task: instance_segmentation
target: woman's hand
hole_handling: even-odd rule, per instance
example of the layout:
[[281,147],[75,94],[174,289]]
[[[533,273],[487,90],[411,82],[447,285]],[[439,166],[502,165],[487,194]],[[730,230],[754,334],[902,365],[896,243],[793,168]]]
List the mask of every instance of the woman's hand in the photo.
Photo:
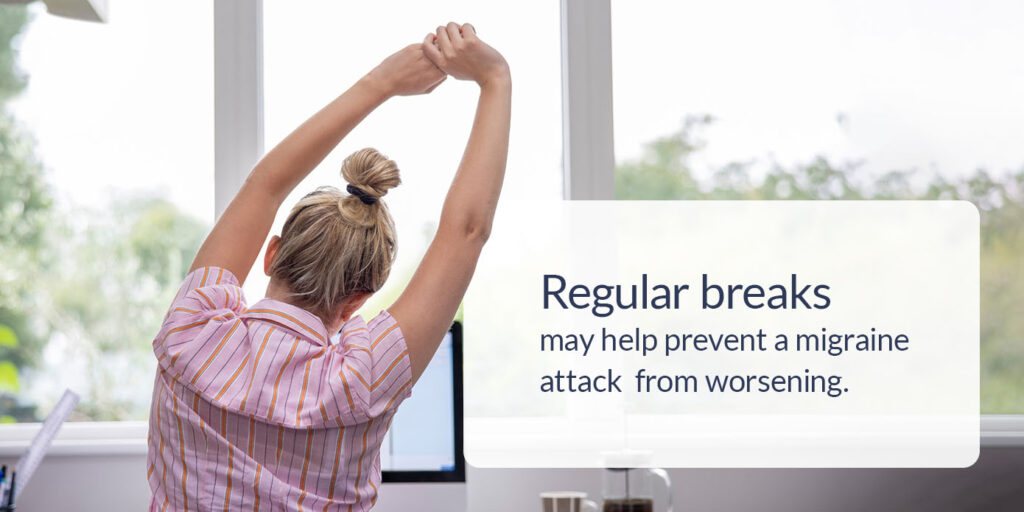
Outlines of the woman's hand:
[[501,54],[478,38],[473,26],[468,23],[460,25],[453,22],[443,26],[439,26],[435,33],[428,34],[422,44],[423,52],[436,66],[449,75],[462,80],[473,80],[482,86],[496,80],[508,81],[509,69],[507,63]]
[[447,75],[425,56],[421,44],[412,44],[387,57],[366,76],[388,96],[425,94],[430,92],[444,81]]

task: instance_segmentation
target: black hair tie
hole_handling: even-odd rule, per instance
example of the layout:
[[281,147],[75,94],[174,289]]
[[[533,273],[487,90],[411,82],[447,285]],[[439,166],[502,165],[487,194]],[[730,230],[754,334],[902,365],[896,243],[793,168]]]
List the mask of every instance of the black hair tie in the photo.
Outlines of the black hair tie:
[[369,205],[373,204],[377,201],[377,197],[369,194],[363,190],[349,183],[346,188],[347,192],[357,197],[362,203]]

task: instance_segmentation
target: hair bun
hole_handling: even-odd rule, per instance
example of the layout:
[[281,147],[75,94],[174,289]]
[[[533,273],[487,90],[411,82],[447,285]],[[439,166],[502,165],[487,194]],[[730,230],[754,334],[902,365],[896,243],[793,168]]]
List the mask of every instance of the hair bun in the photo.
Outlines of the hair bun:
[[401,183],[397,164],[373,148],[364,148],[353,153],[344,160],[341,172],[343,179],[350,184],[349,193],[354,188],[362,194],[354,194],[365,204],[372,204],[391,189],[397,186]]

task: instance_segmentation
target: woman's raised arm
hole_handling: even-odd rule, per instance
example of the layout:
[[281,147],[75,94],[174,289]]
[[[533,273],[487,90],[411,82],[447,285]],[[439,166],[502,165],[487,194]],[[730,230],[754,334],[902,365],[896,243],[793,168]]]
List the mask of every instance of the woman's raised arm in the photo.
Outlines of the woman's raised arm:
[[357,124],[390,96],[428,93],[445,79],[446,75],[424,55],[421,44],[414,44],[402,49],[389,57],[342,94],[302,124],[261,159],[253,169],[198,251],[190,270],[211,265],[227,268],[243,283],[257,257],[271,227],[279,207],[288,195],[336,146]]
[[472,25],[451,23],[439,28],[423,42],[424,53],[442,70],[455,78],[476,81],[480,87],[480,95],[471,133],[460,164],[445,200],[437,232],[410,283],[389,310],[401,327],[408,347],[414,382],[419,377],[432,357],[455,315],[473,274],[480,253],[490,231],[505,172],[510,123],[511,81],[507,64],[500,54],[478,38]]

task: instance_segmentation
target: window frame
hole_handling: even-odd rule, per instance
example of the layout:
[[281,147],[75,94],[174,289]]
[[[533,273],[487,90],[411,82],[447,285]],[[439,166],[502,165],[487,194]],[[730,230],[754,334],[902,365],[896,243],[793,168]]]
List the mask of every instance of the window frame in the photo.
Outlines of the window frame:
[[[614,170],[611,17],[611,0],[561,0],[561,43],[563,168],[564,198],[568,200],[614,200]],[[262,0],[214,1],[215,153],[215,213],[219,217],[264,151],[263,138]],[[55,455],[140,455],[146,453],[147,421],[142,421],[72,423],[64,425],[48,453]],[[981,419],[981,447],[1024,447],[1024,414],[982,414]],[[19,456],[40,428],[39,423],[1,425],[0,456]]]
[[[214,159],[215,219],[221,215],[264,151],[263,145],[262,0],[213,1],[214,59]],[[63,424],[47,454],[56,455],[135,455],[147,453],[148,421],[115,421],[111,422],[76,422]],[[0,425],[0,456],[21,456],[41,427],[42,423]]]

